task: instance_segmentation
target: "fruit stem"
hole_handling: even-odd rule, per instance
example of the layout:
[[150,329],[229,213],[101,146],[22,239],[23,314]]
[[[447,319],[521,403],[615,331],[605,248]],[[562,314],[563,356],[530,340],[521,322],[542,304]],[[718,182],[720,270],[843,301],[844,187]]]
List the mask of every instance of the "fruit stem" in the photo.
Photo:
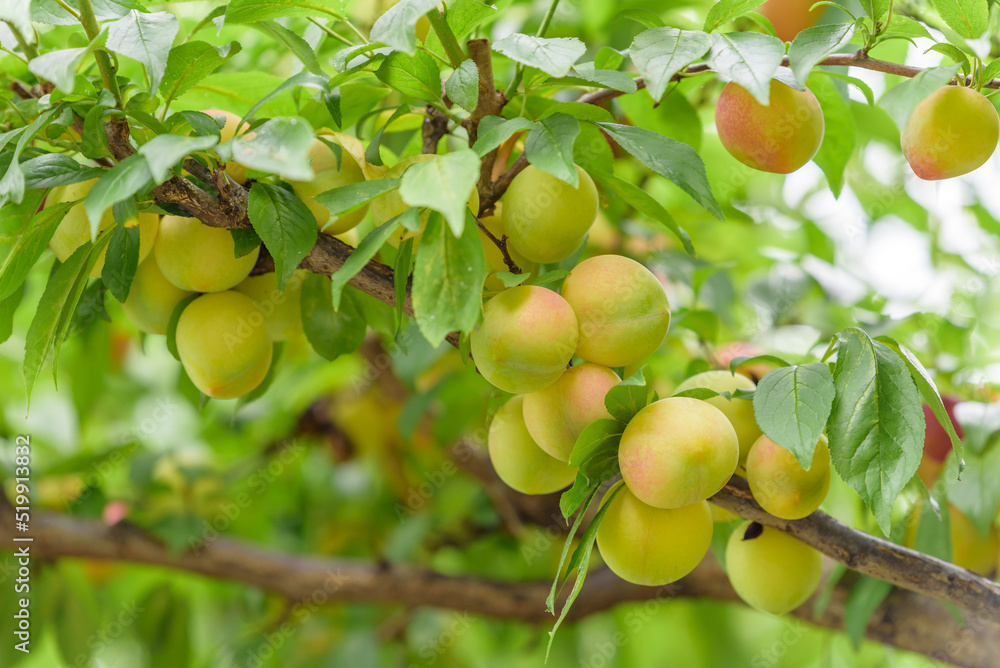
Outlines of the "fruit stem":
[[[94,54],[105,88],[111,92],[115,99],[117,108],[122,111],[124,107],[123,97],[116,78],[115,69],[106,51],[96,49]],[[94,41],[101,32],[97,22],[91,0],[79,0],[79,19],[90,40]]]
[[480,231],[492,241],[500,251],[506,265],[511,273],[518,274],[524,273],[522,271],[510,256],[507,244],[507,236],[503,234],[502,238],[498,238],[490,232],[490,231],[481,221],[478,216],[474,216]]

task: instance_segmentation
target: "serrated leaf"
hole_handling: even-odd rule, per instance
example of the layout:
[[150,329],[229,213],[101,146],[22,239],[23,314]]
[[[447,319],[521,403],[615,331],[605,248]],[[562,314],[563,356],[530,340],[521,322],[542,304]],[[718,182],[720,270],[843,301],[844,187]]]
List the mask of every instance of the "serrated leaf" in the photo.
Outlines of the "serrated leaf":
[[493,43],[492,49],[521,64],[536,68],[553,77],[562,77],[567,75],[575,63],[586,51],[585,43],[575,38],[541,38],[518,33],[514,33]]
[[646,87],[654,101],[660,101],[672,77],[680,70],[707,53],[713,41],[713,37],[701,31],[685,31],[669,27],[656,27],[639,33],[634,39],[629,49],[630,57],[643,77]]
[[278,23],[273,21],[259,21],[253,25],[273,37],[284,45],[302,63],[306,70],[321,76],[326,76],[313,48],[299,35]]
[[249,194],[247,212],[254,229],[274,259],[278,287],[281,291],[300,263],[312,249],[316,242],[318,233],[315,218],[306,205],[291,192],[279,187],[258,182],[253,184]]
[[451,74],[445,84],[445,90],[450,100],[462,108],[470,112],[474,110],[478,102],[479,78],[478,68],[472,60],[466,59]]
[[246,228],[229,229],[229,231],[234,241],[234,254],[236,258],[243,257],[258,249],[262,242],[256,231],[252,227]]
[[873,25],[883,22],[888,13],[890,0],[860,0],[860,4],[867,14],[872,20]]
[[704,25],[705,32],[712,32],[727,22],[744,15],[755,9],[762,4],[766,0],[720,0],[710,9]]
[[380,81],[404,94],[426,101],[435,101],[441,99],[441,90],[440,71],[434,58],[423,50],[412,56],[404,53],[392,53],[385,59],[376,72],[376,76]]
[[833,464],[840,475],[860,496],[873,513],[883,533],[889,536],[892,503],[918,468],[923,450],[924,420],[917,389],[903,361],[885,344],[872,340],[860,329],[850,328],[840,333],[834,381],[837,392],[827,425],[827,432]]
[[828,186],[835,197],[839,197],[843,186],[845,169],[853,153],[856,142],[855,121],[847,101],[834,84],[825,77],[815,77],[810,81],[811,89],[820,104],[824,118],[824,136],[819,150],[813,159],[826,175]]
[[59,224],[69,209],[79,202],[67,202],[48,206],[33,216],[25,231],[21,234],[0,266],[0,300],[5,300],[24,284],[29,272],[43,252]]
[[339,309],[342,292],[349,280],[359,273],[376,254],[390,236],[400,225],[400,217],[405,216],[417,216],[416,209],[408,209],[407,211],[372,230],[365,237],[350,254],[342,266],[331,275],[332,304],[335,310]]
[[948,43],[938,43],[931,46],[925,53],[932,51],[939,53],[945,56],[961,67],[962,71],[968,73],[970,69],[968,56],[960,48]]
[[1000,503],[1000,486],[996,485],[996,475],[1000,468],[1000,447],[992,447],[983,454],[968,453],[965,458],[961,479],[958,479],[958,459],[956,454],[950,457],[944,470],[939,477],[946,488],[948,500],[973,523],[981,539],[987,539],[996,515],[996,510]]
[[766,373],[758,384],[753,397],[754,414],[758,424],[766,435],[778,445],[790,451],[804,469],[808,469],[812,464],[816,446],[829,417],[836,393],[831,372],[825,362],[779,368]]
[[647,405],[652,393],[652,389],[649,382],[644,373],[647,367],[643,367],[610,389],[605,396],[605,405],[611,415],[621,423],[626,424],[641,410]]
[[105,170],[98,168],[84,166],[66,155],[59,153],[47,153],[26,161],[20,164],[26,189],[45,189],[77,183],[99,177]]
[[590,496],[593,492],[595,488],[599,487],[600,483],[592,483],[582,473],[578,472],[572,487],[560,496],[560,510],[564,518],[567,519],[573,515]]
[[570,76],[582,79],[589,82],[595,83],[605,88],[620,91],[627,94],[631,94],[637,91],[637,84],[628,74],[614,70],[597,68],[594,63],[577,63],[571,71]]
[[165,181],[171,176],[171,169],[183,161],[185,157],[192,153],[214,147],[218,142],[218,137],[212,136],[192,137],[180,135],[162,134],[154,137],[148,142],[139,147],[138,153],[144,157],[154,180],[158,183]]
[[616,455],[618,446],[626,425],[615,419],[601,419],[593,422],[585,428],[578,438],[570,456],[569,463],[571,467],[580,467],[596,455],[611,453]]
[[[232,0],[226,8],[225,19],[226,24],[251,23],[279,18],[326,15],[333,17],[341,17],[344,7],[343,0],[296,0],[292,3],[285,0]],[[372,40],[377,41],[373,34]]]
[[469,200],[479,178],[480,162],[475,152],[470,149],[461,149],[408,167],[402,177],[399,193],[404,202],[410,206],[427,207],[439,212],[444,216],[455,236],[459,237],[463,236]]
[[597,177],[603,186],[612,191],[619,196],[630,206],[650,219],[659,222],[676,235],[681,242],[684,249],[689,255],[696,255],[690,237],[684,229],[680,227],[669,213],[654,197],[635,185],[612,175],[598,172]]
[[810,72],[817,64],[829,55],[837,51],[849,42],[854,33],[854,23],[826,24],[805,29],[796,36],[788,50],[789,63],[796,80],[804,83],[808,78]]
[[339,310],[334,310],[331,295],[331,284],[327,277],[309,272],[305,277],[302,290],[301,305],[304,332],[313,349],[321,356],[328,360],[333,360],[342,355],[351,353],[358,349],[364,341],[366,330],[366,323],[351,289],[344,290]]
[[154,92],[159,88],[165,69],[172,43],[179,29],[179,22],[173,14],[168,12],[147,13],[132,9],[127,15],[108,25],[107,49],[137,60],[145,67],[150,82],[149,91]]
[[170,50],[159,91],[167,104],[184,93],[218,68],[229,58],[241,51],[240,42],[233,41],[226,45],[216,47],[204,41],[190,41],[177,46]]
[[[402,326],[404,313],[404,306],[409,286],[409,282],[413,261],[413,254],[414,238],[410,237],[404,240],[398,249],[393,273],[396,331],[400,330]],[[463,359],[468,354],[463,352]]]
[[[484,156],[501,145],[517,132],[529,131],[535,128],[534,122],[522,117],[504,120],[494,116],[486,116],[481,123],[479,136],[472,149],[480,156]],[[487,124],[485,119],[498,119],[494,124]]]
[[300,117],[275,117],[256,128],[253,136],[242,135],[232,142],[232,159],[244,166],[295,181],[311,181],[314,177],[308,154],[315,137],[313,129],[306,120]]
[[579,176],[574,162],[573,147],[580,130],[579,121],[566,113],[557,113],[540,120],[525,138],[525,153],[529,163],[567,183],[575,188],[579,187]]
[[127,298],[138,266],[140,249],[140,229],[137,225],[129,228],[119,224],[115,226],[109,241],[101,274],[102,281],[116,299],[120,302],[124,302]]
[[719,34],[709,51],[708,62],[716,72],[746,89],[762,105],[768,106],[771,80],[776,73],[784,55],[784,44],[775,37],[758,33],[739,33]]
[[331,213],[337,215],[353,211],[361,207],[387,192],[397,189],[402,181],[399,177],[358,182],[339,187],[319,194],[314,197],[315,201],[330,210]]
[[944,21],[963,38],[971,39],[979,37],[987,30],[989,22],[989,6],[987,0],[934,0],[933,4]]
[[918,104],[929,95],[948,83],[955,75],[961,66],[957,65],[925,69],[912,78],[901,82],[885,93],[880,101],[880,105],[892,117],[900,131],[904,131],[911,114]]
[[370,34],[370,41],[385,43],[395,50],[413,55],[416,51],[416,25],[418,20],[429,11],[437,7],[439,0],[401,0],[378,18],[372,27]]
[[859,649],[871,617],[892,590],[892,585],[882,580],[863,574],[852,587],[847,597],[845,608],[845,629],[855,649]]
[[136,153],[118,163],[99,178],[87,194],[83,204],[90,224],[91,238],[96,238],[100,221],[105,212],[117,202],[131,197],[152,182],[152,175],[147,163],[142,155]]
[[39,78],[50,81],[60,90],[66,93],[72,93],[77,69],[84,56],[91,50],[87,47],[51,51],[42,54],[30,60],[28,64],[28,69]]

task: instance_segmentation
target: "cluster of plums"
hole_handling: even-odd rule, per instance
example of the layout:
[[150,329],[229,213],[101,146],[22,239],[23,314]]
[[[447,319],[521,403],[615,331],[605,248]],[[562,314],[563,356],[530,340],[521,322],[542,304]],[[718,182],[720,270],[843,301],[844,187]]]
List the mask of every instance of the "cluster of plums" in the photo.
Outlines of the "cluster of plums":
[[[776,80],[771,80],[769,105],[762,105],[741,85],[731,82],[725,86],[717,102],[715,116],[719,137],[726,149],[739,161],[757,170],[785,174],[797,170],[815,156],[824,140],[824,117],[817,98],[808,89],[796,90]],[[913,111],[901,136],[903,154],[915,174],[925,180],[946,179],[971,172],[985,163],[995,150],[1000,134],[1000,120],[996,110],[986,97],[974,89],[960,85],[941,87],[919,103]]]

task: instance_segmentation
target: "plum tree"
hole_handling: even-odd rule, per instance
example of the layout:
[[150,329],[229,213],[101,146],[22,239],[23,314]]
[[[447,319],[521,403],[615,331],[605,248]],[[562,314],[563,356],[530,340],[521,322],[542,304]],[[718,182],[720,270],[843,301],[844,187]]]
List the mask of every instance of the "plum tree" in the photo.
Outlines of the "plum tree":
[[[68,210],[54,232],[49,244],[58,259],[62,262],[69,258],[76,249],[91,240],[90,226],[82,200]],[[158,234],[160,220],[158,215],[147,212],[139,212],[138,221],[140,239],[139,262],[143,261],[151,252]],[[93,179],[88,181],[53,188],[46,199],[46,206],[84,199],[98,179]],[[101,275],[105,262],[107,246],[102,251],[90,273],[90,278],[96,278]],[[109,208],[99,222],[99,232],[115,224],[113,212]]]
[[707,502],[701,501],[674,509],[657,508],[641,502],[623,482],[619,482],[605,495],[602,505],[609,505],[597,532],[597,544],[603,560],[614,573],[628,582],[648,586],[657,586],[675,582],[689,573],[701,562],[710,547],[713,530],[712,516]]
[[[923,408],[925,423],[925,438],[922,458],[917,473],[927,486],[933,485],[953,447],[947,432],[928,405],[924,403]],[[954,412],[956,405],[962,400],[956,396],[943,395],[942,400],[947,414],[959,438],[964,438],[964,431],[960,423],[956,420]]]
[[566,258],[580,247],[596,218],[599,203],[597,190],[590,176],[580,167],[576,166],[579,182],[577,188],[530,164],[513,179],[504,196],[503,223],[512,245],[527,259],[540,263],[552,263]]
[[170,318],[179,301],[194,293],[179,288],[165,278],[158,266],[154,256],[150,256],[139,264],[126,300],[122,305],[126,316],[141,331],[153,334],[166,334]]
[[619,462],[623,478],[635,495],[645,503],[660,508],[676,508],[707,499],[720,490],[734,473],[740,455],[736,433],[729,421],[720,410],[703,401],[684,397],[671,397],[649,404],[635,415],[624,430],[619,449]]
[[904,156],[915,174],[922,179],[933,180],[948,178],[968,173],[983,165],[993,153],[1000,136],[1000,118],[990,101],[978,91],[962,86],[944,86],[921,101],[913,111],[900,138]]
[[563,461],[568,461],[576,441],[585,428],[596,419],[611,419],[604,400],[606,393],[621,380],[614,371],[599,365],[587,363],[569,368],[554,384],[524,396],[524,417],[527,428],[533,439],[548,454]]
[[[220,143],[225,143],[235,139],[237,126],[242,117],[229,111],[214,109],[209,109],[202,112],[216,119],[220,118],[224,119],[224,124],[220,131]],[[225,173],[237,183],[242,184],[246,182],[249,169],[235,160],[231,160],[225,164]]]
[[247,277],[255,264],[259,253],[259,247],[243,257],[235,257],[235,244],[230,230],[210,227],[195,218],[168,215],[163,217],[154,250],[157,263],[164,276],[179,288],[199,292],[216,292],[230,289]]
[[276,273],[272,272],[246,278],[233,289],[252,298],[264,317],[268,335],[274,341],[283,341],[293,339],[302,334],[301,295],[306,270],[297,270],[287,282],[283,291],[278,289]]
[[643,360],[658,349],[666,336],[670,320],[669,305],[665,291],[657,278],[643,265],[629,258],[616,255],[600,255],[588,259],[575,266],[563,283],[561,294],[573,309],[580,326],[578,355],[588,361],[610,367],[627,366]]
[[825,7],[810,8],[815,4],[813,0],[768,0],[759,7],[758,11],[770,21],[779,39],[786,42],[793,41],[801,31],[815,25],[824,12]]
[[952,546],[952,563],[982,575],[990,575],[997,566],[998,553],[1000,553],[1000,540],[996,526],[991,525],[985,537],[981,535],[972,520],[956,507],[949,505],[950,534]]
[[726,552],[726,568],[732,586],[743,601],[756,609],[776,615],[786,614],[804,603],[818,587],[822,574],[822,556],[815,549],[775,528],[748,521],[740,525],[729,537]]
[[[340,215],[333,215],[327,208],[315,201],[315,196],[332,189],[364,181],[365,177],[361,166],[352,154],[346,150],[332,137],[319,137],[314,140],[308,154],[315,177],[308,181],[289,181],[295,194],[305,203],[315,218],[320,231],[333,235],[341,234],[357,226],[365,216],[367,205],[354,211]],[[331,142],[338,150],[331,149]]]
[[232,290],[203,295],[186,306],[179,318],[176,331],[176,346],[182,365],[193,383],[201,392],[210,397],[220,399],[236,398],[250,392],[262,382],[268,371],[272,356],[272,345],[259,310],[252,299],[241,293]]
[[532,438],[526,427],[523,412],[524,397],[514,396],[498,410],[489,427],[487,442],[489,457],[499,477],[511,488],[525,494],[544,494],[557,491],[571,485],[576,476],[576,469],[546,453]]
[[[496,272],[509,270],[497,245],[480,229],[479,234],[484,247],[489,275],[485,282],[485,289],[500,293],[504,288],[502,281],[494,275]],[[498,239],[502,239],[506,234],[502,219],[502,203],[497,203],[494,213],[489,216],[480,217],[480,221],[492,235]],[[511,244],[507,244],[507,251],[513,261],[522,272],[531,275],[537,272],[537,264],[529,260],[519,253]]]
[[776,80],[771,80],[769,106],[761,105],[748,90],[733,82],[727,83],[718,99],[715,110],[715,119],[720,140],[726,149],[739,161],[755,169],[782,174],[793,172],[808,162],[818,151],[824,137],[824,119],[820,105],[811,90],[798,91]]
[[[705,400],[721,411],[728,418],[736,432],[739,441],[740,455],[737,471],[741,476],[745,469],[746,459],[751,447],[762,433],[754,417],[752,402],[744,399],[729,399],[719,396]],[[719,392],[734,392],[738,390],[754,390],[756,386],[754,382],[742,374],[734,374],[724,370],[713,370],[700,373],[690,377],[677,386],[674,394],[693,389],[704,388]]]
[[568,303],[555,292],[539,286],[517,286],[500,293],[485,303],[482,323],[471,334],[471,351],[479,372],[493,385],[507,392],[522,394],[542,389],[557,381],[566,369],[578,344],[578,326],[576,317]]
[[752,445],[746,461],[747,480],[755,499],[768,512],[777,517],[790,520],[803,518],[818,509],[828,493],[831,477],[831,460],[826,436],[820,435],[810,467],[804,470],[794,455],[788,450],[778,445],[764,434]]

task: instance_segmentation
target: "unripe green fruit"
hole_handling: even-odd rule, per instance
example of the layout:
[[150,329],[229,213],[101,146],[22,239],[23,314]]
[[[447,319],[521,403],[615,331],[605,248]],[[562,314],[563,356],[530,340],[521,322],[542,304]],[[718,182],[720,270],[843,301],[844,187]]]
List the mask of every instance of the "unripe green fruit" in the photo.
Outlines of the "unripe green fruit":
[[[227,111],[216,109],[209,109],[202,112],[214,118],[224,117],[224,126],[220,130],[220,144],[231,141],[236,135],[236,128],[241,118],[239,115]],[[248,168],[234,160],[230,160],[226,165],[225,172],[233,181],[241,185],[245,183],[247,179]]]
[[726,568],[732,586],[743,601],[756,609],[778,615],[787,613],[803,604],[817,590],[822,574],[822,558],[819,552],[802,542],[774,528],[748,521],[739,526],[730,536],[726,552]]
[[[744,399],[727,399],[721,395],[705,400],[723,412],[735,429],[739,441],[740,457],[737,472],[742,475],[745,471],[746,458],[753,444],[761,436],[762,432],[755,419],[752,402]],[[700,373],[690,377],[677,386],[675,394],[692,389],[703,388],[719,392],[734,392],[739,389],[746,390],[754,390],[756,386],[752,380],[739,373],[733,374],[725,370],[714,370]]]
[[[82,201],[69,209],[57,227],[50,241],[50,246],[58,259],[62,262],[66,261],[79,247],[91,240],[90,225]],[[139,262],[143,261],[150,253],[156,240],[160,223],[159,215],[143,212],[138,214],[138,222],[140,238]],[[84,199],[98,179],[94,179],[87,181],[53,188],[46,201],[46,206]],[[107,249],[105,245],[90,273],[91,278],[100,277],[104,266]],[[112,209],[107,209],[99,223],[99,232],[115,224]]]
[[[499,247],[479,228],[479,235],[484,247],[487,265],[489,274],[484,285],[486,289],[495,292],[499,292],[505,289],[501,280],[494,275],[497,271],[509,271]],[[502,221],[502,205],[498,202],[493,215],[482,217],[480,221],[494,237],[502,240],[506,233]],[[507,251],[513,261],[522,272],[530,275],[537,272],[537,264],[529,260],[515,250],[512,244],[507,243]],[[478,194],[476,199],[478,203]]]
[[163,217],[154,251],[157,262],[164,276],[181,289],[199,292],[216,292],[230,289],[247,277],[254,266],[259,254],[259,247],[243,257],[235,258],[235,244],[230,230],[205,226],[198,219],[171,215]]
[[938,180],[968,173],[983,165],[993,153],[1000,135],[1000,120],[996,110],[987,98],[977,91],[961,86],[944,86],[927,97],[914,109],[901,136],[902,151],[915,174],[924,180]]
[[763,106],[745,88],[731,81],[725,86],[716,104],[715,117],[719,138],[727,150],[739,161],[755,169],[782,174],[793,172],[808,162],[819,150],[824,134],[824,120],[821,107],[811,90],[798,91],[776,80],[771,80],[769,106]]
[[623,478],[634,494],[644,503],[660,508],[677,508],[708,499],[722,488],[734,473],[737,464],[739,449],[735,430],[722,412],[706,402],[690,398],[673,397],[654,402],[638,412],[624,430],[619,449],[619,462]]
[[611,418],[604,401],[608,391],[621,381],[616,373],[606,367],[588,363],[575,366],[566,371],[555,383],[543,389],[524,395],[524,417],[527,428],[533,439],[548,454],[563,461],[568,461],[578,438],[585,428],[595,420]]
[[482,323],[471,335],[471,352],[478,369],[485,379],[500,389],[511,393],[524,394],[545,388],[558,380],[571,360],[578,343],[578,327],[576,318],[568,303],[553,291],[537,286],[518,286],[502,292],[485,303]]
[[264,317],[267,332],[272,341],[284,341],[296,338],[303,333],[301,311],[301,294],[306,270],[296,270],[288,280],[283,291],[278,290],[276,274],[272,272],[248,277],[233,289],[252,298]]
[[545,453],[532,439],[525,425],[523,414],[523,397],[517,396],[511,399],[498,410],[490,425],[487,442],[490,459],[499,477],[512,489],[525,494],[547,494],[563,489],[574,482],[577,470]]
[[355,211],[335,216],[325,207],[314,200],[315,196],[332,189],[365,181],[365,176],[360,165],[348,150],[341,148],[339,161],[335,153],[326,142],[318,138],[313,143],[308,154],[315,177],[310,181],[289,181],[295,194],[305,203],[312,213],[321,232],[332,235],[344,233],[359,224],[364,217],[368,207],[364,206]]
[[826,437],[821,435],[817,444],[812,462],[808,470],[804,470],[791,452],[775,443],[764,434],[751,447],[746,463],[747,480],[755,499],[770,514],[783,519],[800,519],[817,510],[827,495],[831,480],[830,465],[831,459]]
[[568,257],[581,246],[596,217],[599,203],[597,190],[590,176],[580,167],[576,166],[579,184],[577,188],[530,164],[513,179],[504,196],[504,226],[512,244],[524,257],[539,263],[553,263]]
[[665,291],[659,281],[646,267],[635,261],[619,255],[602,255],[587,259],[572,269],[562,286],[561,294],[574,310],[580,327],[580,341],[576,354],[588,361],[610,367],[626,366],[640,362],[658,349],[666,336],[670,320],[669,305]]
[[675,582],[694,570],[708,552],[713,532],[713,522],[707,502],[703,501],[675,509],[656,508],[643,503],[625,486],[608,502],[610,495],[625,483],[619,483],[607,493],[602,504],[610,504],[597,531],[597,544],[603,560],[616,575],[631,583],[648,586],[657,586]]
[[741,516],[735,513],[713,503],[709,502],[710,509],[712,517],[714,523],[723,523],[741,519]]
[[150,256],[139,264],[126,300],[123,304],[123,310],[131,322],[141,331],[153,334],[166,334],[170,318],[179,301],[194,293],[178,288],[164,277],[158,266],[154,257]]
[[263,318],[252,299],[236,291],[225,291],[203,295],[191,302],[182,312],[177,324],[176,339],[177,351],[186,372],[196,387],[210,398],[231,399],[247,394],[259,385],[266,376],[272,358],[272,345],[263,322]]
[[986,539],[980,535],[974,523],[963,513],[954,506],[949,506],[950,524],[950,534],[952,545],[952,562],[957,565],[981,575],[990,575],[993,571],[997,564],[997,556],[1000,551],[1000,540],[996,526],[991,525]]

